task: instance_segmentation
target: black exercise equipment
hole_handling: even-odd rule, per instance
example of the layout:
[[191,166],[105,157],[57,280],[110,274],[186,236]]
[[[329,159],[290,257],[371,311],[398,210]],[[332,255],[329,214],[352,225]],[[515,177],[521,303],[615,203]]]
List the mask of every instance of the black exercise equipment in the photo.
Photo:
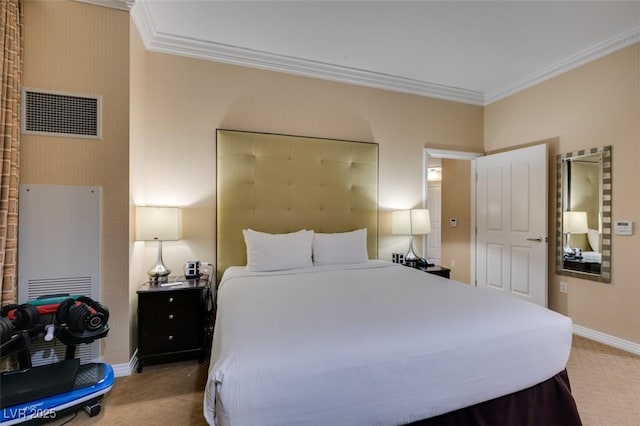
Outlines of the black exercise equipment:
[[[0,426],[26,422],[30,423],[51,420],[49,416],[84,408],[91,417],[100,412],[100,401],[104,394],[110,390],[114,382],[113,367],[104,363],[92,363],[80,365],[80,360],[75,358],[77,344],[87,344],[107,336],[109,329],[109,311],[104,305],[86,296],[53,295],[45,296],[21,305],[11,304],[0,309],[0,354],[3,359],[10,354],[17,355],[19,370],[0,373]],[[49,340],[55,337],[66,346],[65,359],[52,364],[32,367],[30,349],[32,341],[45,337]]]

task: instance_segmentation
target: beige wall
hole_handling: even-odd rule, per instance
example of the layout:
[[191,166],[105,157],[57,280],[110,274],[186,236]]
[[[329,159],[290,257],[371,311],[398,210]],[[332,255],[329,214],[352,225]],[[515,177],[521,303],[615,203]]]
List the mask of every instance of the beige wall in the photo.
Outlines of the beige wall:
[[[558,138],[548,146],[552,155],[559,153],[612,144],[612,203],[613,220],[632,220],[639,227],[640,210],[638,162],[640,158],[640,43],[631,46],[490,105],[485,108],[485,151],[502,149],[542,139]],[[612,236],[612,279],[610,285],[558,275],[554,272],[555,239],[550,240],[550,256],[549,297],[550,307],[571,316],[575,324],[640,344],[640,275],[637,271],[638,255],[640,251],[640,238],[637,229],[632,236]],[[552,209],[555,205],[555,162],[550,162],[549,221],[549,235],[553,237],[556,224]],[[559,293],[559,284],[561,280],[569,283],[568,294]]]
[[[174,270],[193,257],[206,261],[215,259],[215,128],[222,128],[376,142],[380,149],[380,234],[379,257],[390,260],[392,251],[407,251],[407,238],[390,236],[389,210],[418,206],[422,204],[423,148],[427,145],[447,146],[464,150],[481,150],[483,127],[483,107],[469,105],[386,91],[151,52],[147,52],[146,72],[144,81],[146,97],[143,108],[145,126],[142,138],[131,138],[132,149],[141,154],[132,160],[131,168],[133,197],[136,203],[181,205],[185,208],[184,225],[186,229],[185,240],[165,249],[165,263]],[[153,248],[134,248],[133,263],[153,264]]]
[[101,300],[110,310],[110,332],[107,338],[100,340],[105,360],[112,363],[129,362],[129,307],[124,301],[128,299],[129,202],[128,159],[129,151],[129,55],[129,13],[79,3],[62,1],[26,1],[24,5],[25,32],[24,41],[24,85],[32,88],[101,95],[103,110],[103,139],[99,140],[23,135],[21,154],[21,184],[87,185],[102,186]]
[[[441,221],[442,231],[442,265],[451,268],[451,274],[450,278],[470,284],[471,228],[471,161],[465,160],[442,159],[442,217]],[[457,227],[450,227],[449,218],[457,218]],[[451,260],[455,260],[455,268],[451,267]]]
[[[134,142],[144,140],[145,120],[144,114],[145,110],[146,88],[145,80],[147,73],[147,52],[132,19],[130,21],[130,44],[129,48],[130,60],[130,90],[129,94],[130,122],[130,151],[129,156],[130,168],[135,170],[139,164],[144,163],[144,144]],[[152,266],[154,262],[145,263],[140,261],[133,262],[134,253],[138,252],[138,258],[141,254],[145,243],[139,242],[130,245],[129,257],[129,316],[131,327],[131,332],[129,337],[130,351],[132,356],[138,344],[137,327],[137,296],[136,291],[146,270]],[[135,231],[135,204],[132,194],[144,194],[144,181],[134,178],[135,172],[131,171],[130,176],[130,188],[129,199],[130,203],[129,220],[129,231],[130,241],[134,241]]]

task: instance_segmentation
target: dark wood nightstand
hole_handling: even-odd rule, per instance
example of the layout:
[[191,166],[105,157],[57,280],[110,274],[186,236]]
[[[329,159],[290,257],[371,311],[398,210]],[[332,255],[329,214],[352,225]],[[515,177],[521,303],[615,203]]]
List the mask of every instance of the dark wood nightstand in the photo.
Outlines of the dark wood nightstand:
[[563,261],[563,265],[564,269],[595,274],[601,274],[601,263],[591,262],[584,261],[583,259],[566,259],[566,257]]
[[145,364],[198,358],[201,363],[208,354],[215,316],[215,293],[212,289],[209,277],[205,275],[201,278],[188,280],[183,277],[171,277],[167,283],[158,284],[146,282],[137,290],[138,300],[138,363],[137,372],[141,372]]
[[443,277],[449,279],[451,270],[448,268],[437,265],[434,266],[417,268],[425,272]]

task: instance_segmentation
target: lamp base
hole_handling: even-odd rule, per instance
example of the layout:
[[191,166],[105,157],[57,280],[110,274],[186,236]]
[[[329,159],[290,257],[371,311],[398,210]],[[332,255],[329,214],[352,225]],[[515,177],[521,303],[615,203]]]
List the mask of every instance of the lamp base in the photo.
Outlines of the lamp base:
[[161,283],[168,282],[169,276],[171,270],[166,270],[166,273],[162,273],[164,274],[162,275],[155,274],[150,271],[148,272],[149,280],[150,283]]
[[413,237],[414,236],[410,235],[409,244],[409,248],[407,252],[404,257],[404,258],[405,263],[413,263],[417,262],[420,258],[414,251],[413,246]]
[[413,238],[414,237],[410,236],[410,241],[409,248],[408,252],[404,255],[404,264],[416,268],[434,266],[436,265],[430,262],[428,258],[424,258],[419,256],[414,252],[413,245]]
[[158,241],[158,246],[157,257],[155,265],[148,270],[147,273],[149,276],[149,281],[153,283],[166,282],[168,281],[168,277],[171,272],[171,270],[165,267],[163,263],[162,254],[162,241]]
[[149,282],[154,283],[160,283],[167,282],[171,270],[166,268],[163,264],[156,264],[147,272],[149,277]]

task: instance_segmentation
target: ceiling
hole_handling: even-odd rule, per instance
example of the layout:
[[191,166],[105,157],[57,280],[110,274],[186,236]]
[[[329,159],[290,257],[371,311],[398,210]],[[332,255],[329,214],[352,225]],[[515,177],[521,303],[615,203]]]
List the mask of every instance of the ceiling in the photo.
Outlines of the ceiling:
[[640,1],[289,1],[105,0],[83,0],[89,2],[119,4],[129,7],[147,48],[151,50],[343,82],[476,104],[485,105],[623,47],[640,41]]

